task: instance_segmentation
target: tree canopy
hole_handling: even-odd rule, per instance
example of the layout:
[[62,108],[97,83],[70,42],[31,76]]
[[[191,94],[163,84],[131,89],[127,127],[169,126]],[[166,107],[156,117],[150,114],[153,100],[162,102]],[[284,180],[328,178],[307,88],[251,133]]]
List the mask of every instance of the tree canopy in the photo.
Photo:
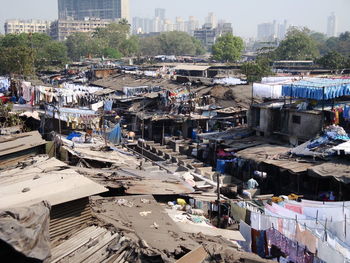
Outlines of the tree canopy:
[[228,33],[218,38],[215,44],[213,45],[212,50],[213,57],[215,60],[229,62],[235,62],[240,59],[244,46],[243,40],[239,37],[234,36],[230,33]]
[[316,41],[310,36],[310,31],[305,28],[301,29],[293,28],[288,31],[286,38],[283,40],[275,51],[277,59],[284,60],[313,60],[319,56],[319,52]]
[[270,60],[268,58],[264,57],[259,57],[256,61],[244,63],[241,67],[241,73],[245,75],[246,75],[248,83],[249,82],[261,81],[262,77],[267,76],[272,74],[272,71],[269,64]]
[[36,70],[40,70],[50,66],[63,66],[67,61],[67,50],[64,43],[53,41],[48,35],[39,33],[28,34],[22,33],[24,34],[9,34],[0,38],[0,74],[9,74],[13,73],[15,74],[30,75],[34,74]]
[[339,53],[335,51],[330,51],[324,56],[319,59],[318,60],[317,62],[325,68],[328,69],[342,69],[346,67],[347,67],[347,62],[346,58]]
[[204,53],[204,49],[199,41],[185,32],[174,31],[170,32],[164,32],[157,36],[149,37],[144,38],[140,39],[141,54],[146,56],[163,55],[199,55]]
[[111,23],[105,28],[98,28],[93,34],[87,33],[76,33],[69,36],[66,41],[69,57],[73,60],[78,60],[84,57],[105,57],[117,59],[121,58],[123,56],[131,56],[139,54],[139,42],[136,36],[129,37],[130,26],[126,20],[122,20],[117,23]]

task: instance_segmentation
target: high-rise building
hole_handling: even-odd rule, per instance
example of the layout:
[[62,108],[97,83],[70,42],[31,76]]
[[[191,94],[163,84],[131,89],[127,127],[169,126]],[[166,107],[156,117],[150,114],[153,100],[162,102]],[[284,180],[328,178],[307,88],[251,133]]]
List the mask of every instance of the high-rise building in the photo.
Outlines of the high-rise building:
[[155,11],[155,15],[156,19],[157,17],[161,19],[161,20],[165,20],[166,16],[165,13],[166,15],[166,10],[161,8],[156,8]]
[[209,49],[214,45],[217,37],[215,28],[213,28],[211,23],[205,23],[202,28],[194,31],[194,37],[200,41],[203,45],[205,47]]
[[199,28],[199,22],[194,16],[190,16],[188,21],[185,22],[185,31],[192,36],[194,35],[194,31]]
[[336,17],[334,13],[333,13],[328,17],[327,24],[327,36],[330,37],[336,37],[337,35],[337,21]]
[[129,0],[58,0],[58,14],[59,20],[83,20],[86,18],[96,18],[104,20],[114,20],[122,18],[129,20]]
[[167,19],[165,20],[164,21],[164,31],[167,32],[173,31],[175,30],[174,26],[175,27],[171,20]]
[[184,32],[185,30],[185,23],[182,17],[176,17],[175,24],[175,30],[178,31]]
[[257,26],[257,37],[259,41],[269,41],[273,39],[274,39],[275,32],[274,28],[274,24],[272,23],[262,23]]
[[214,29],[217,25],[217,20],[215,15],[212,11],[211,13],[209,13],[205,20],[206,25],[207,24],[211,24],[211,25]]
[[51,21],[37,20],[20,20],[14,19],[12,20],[7,20],[4,25],[5,33],[6,34],[11,34],[30,33],[44,33],[49,34]]
[[219,36],[224,35],[230,33],[228,34],[233,34],[233,30],[232,25],[231,23],[228,23],[224,21],[220,21],[222,22],[218,23],[217,29],[216,29],[218,37]]
[[287,20],[284,20],[283,24],[279,24],[275,19],[272,23],[263,23],[258,25],[257,28],[257,39],[260,41],[268,41],[283,40],[285,37],[287,33],[288,29],[288,24]]
[[287,19],[286,21],[285,19],[283,24],[278,24],[278,30],[277,37],[279,40],[283,40],[286,36],[288,29],[288,24]]

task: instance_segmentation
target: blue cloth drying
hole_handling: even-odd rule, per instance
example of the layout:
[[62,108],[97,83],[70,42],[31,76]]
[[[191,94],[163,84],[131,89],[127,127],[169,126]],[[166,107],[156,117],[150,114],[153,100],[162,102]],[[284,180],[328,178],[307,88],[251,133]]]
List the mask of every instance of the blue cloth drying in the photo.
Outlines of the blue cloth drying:
[[108,136],[108,140],[114,144],[120,144],[121,140],[121,136],[122,136],[120,124],[118,122],[114,128],[109,134]]
[[[327,79],[315,78],[313,79],[297,81],[292,84],[284,85],[282,87],[282,96],[286,96],[296,98],[304,98],[318,100],[323,100],[323,99],[327,100],[349,95],[350,95],[350,80],[338,79]],[[322,93],[324,88],[324,94]]]
[[75,137],[80,137],[83,135],[81,133],[77,132],[74,132],[70,133],[67,137],[68,140],[71,140]]

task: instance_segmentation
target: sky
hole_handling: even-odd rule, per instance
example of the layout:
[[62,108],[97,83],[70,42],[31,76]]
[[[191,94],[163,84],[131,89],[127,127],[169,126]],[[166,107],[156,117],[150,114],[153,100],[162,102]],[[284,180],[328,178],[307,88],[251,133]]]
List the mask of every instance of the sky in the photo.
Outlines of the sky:
[[[350,0],[214,0],[130,0],[131,17],[135,16],[148,17],[153,17],[155,8],[165,8],[167,18],[174,20],[176,16],[180,16],[186,19],[191,15],[197,17],[202,23],[209,12],[214,12],[218,19],[222,19],[232,23],[235,34],[244,37],[256,37],[257,31],[257,24],[276,20],[281,23],[287,18],[289,24],[297,26],[306,26],[312,30],[326,33],[327,18],[333,11],[337,17],[338,23],[338,32],[350,31],[350,19],[348,13],[350,9]],[[0,32],[4,32],[3,25],[6,19],[18,18],[23,19],[45,19],[52,20],[57,19],[57,0],[0,0],[1,7],[0,10]]]

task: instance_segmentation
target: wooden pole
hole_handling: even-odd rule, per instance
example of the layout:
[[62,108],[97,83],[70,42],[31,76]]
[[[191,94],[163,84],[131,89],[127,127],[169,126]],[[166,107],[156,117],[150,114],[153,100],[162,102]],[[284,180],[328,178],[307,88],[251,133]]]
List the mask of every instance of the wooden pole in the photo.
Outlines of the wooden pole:
[[163,119],[162,133],[162,145],[165,145],[165,137],[164,139],[165,135],[165,124]]
[[220,222],[221,214],[221,210],[220,193],[220,173],[217,172],[217,197],[218,213],[218,220],[217,227],[220,228]]

